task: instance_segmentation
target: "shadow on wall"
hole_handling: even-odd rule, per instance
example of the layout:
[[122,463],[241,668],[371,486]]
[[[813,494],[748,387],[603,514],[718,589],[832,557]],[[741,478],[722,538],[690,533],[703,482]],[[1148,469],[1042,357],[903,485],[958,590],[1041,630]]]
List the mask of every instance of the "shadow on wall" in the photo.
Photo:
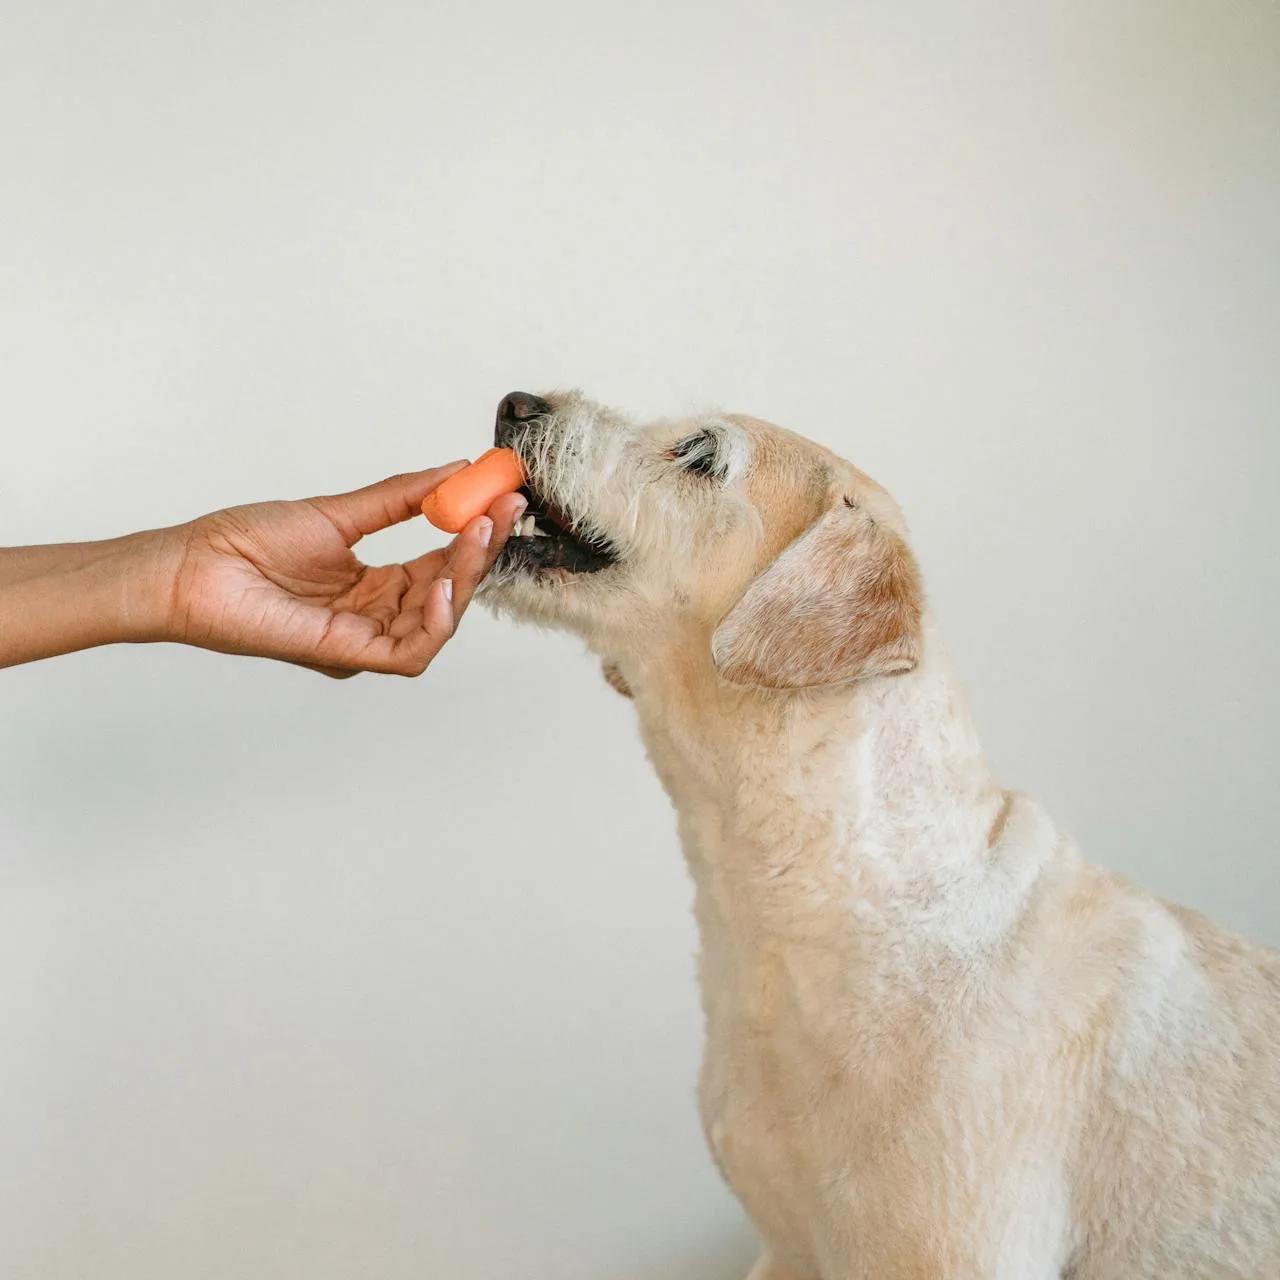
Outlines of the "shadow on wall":
[[677,1256],[653,1257],[636,1271],[620,1271],[616,1280],[730,1280],[745,1280],[760,1254],[760,1244],[746,1225],[737,1230],[719,1232],[699,1243],[692,1243]]

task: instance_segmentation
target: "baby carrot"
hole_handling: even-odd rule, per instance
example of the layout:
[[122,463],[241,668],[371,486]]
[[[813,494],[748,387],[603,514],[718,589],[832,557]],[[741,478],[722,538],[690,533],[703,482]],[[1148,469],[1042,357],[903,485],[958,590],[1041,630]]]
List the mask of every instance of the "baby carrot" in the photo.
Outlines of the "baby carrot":
[[473,463],[445,480],[423,500],[421,507],[423,514],[433,526],[447,533],[455,534],[461,531],[471,519],[484,513],[498,496],[517,491],[525,482],[524,470],[515,452],[508,448],[493,448],[484,453]]

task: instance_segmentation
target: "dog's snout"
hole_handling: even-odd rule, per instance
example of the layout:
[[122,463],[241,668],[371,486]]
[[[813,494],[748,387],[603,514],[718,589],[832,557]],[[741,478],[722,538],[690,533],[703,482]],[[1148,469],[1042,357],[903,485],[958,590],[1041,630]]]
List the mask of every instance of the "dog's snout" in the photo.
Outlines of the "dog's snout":
[[517,391],[507,395],[499,404],[495,427],[495,444],[499,446],[510,446],[521,429],[533,420],[551,412],[551,406],[547,401],[533,394]]
[[504,421],[521,422],[549,413],[550,405],[540,397],[526,392],[513,392],[505,397],[499,407],[498,417]]

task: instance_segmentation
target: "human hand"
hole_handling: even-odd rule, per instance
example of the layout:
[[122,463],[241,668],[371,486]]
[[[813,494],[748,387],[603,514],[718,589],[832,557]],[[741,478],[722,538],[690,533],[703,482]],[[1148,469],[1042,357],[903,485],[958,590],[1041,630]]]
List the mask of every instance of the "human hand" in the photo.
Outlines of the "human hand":
[[478,584],[492,564],[526,505],[514,494],[497,499],[487,516],[474,519],[449,545],[402,564],[364,566],[351,549],[361,537],[418,515],[423,497],[465,464],[391,478],[351,493],[298,501],[268,502],[224,509],[162,533],[172,568],[164,638],[224,652],[282,659],[341,679],[365,671],[417,676],[451,637]]

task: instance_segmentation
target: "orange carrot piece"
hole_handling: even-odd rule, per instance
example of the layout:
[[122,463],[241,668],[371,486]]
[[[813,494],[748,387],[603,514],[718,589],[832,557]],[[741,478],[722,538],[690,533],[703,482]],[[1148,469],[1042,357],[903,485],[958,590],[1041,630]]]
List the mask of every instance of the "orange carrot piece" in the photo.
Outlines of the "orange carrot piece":
[[517,491],[525,482],[524,470],[515,452],[508,448],[494,448],[487,451],[469,466],[447,478],[423,500],[421,507],[423,514],[434,527],[451,534],[457,534],[475,517],[485,513],[499,496]]

